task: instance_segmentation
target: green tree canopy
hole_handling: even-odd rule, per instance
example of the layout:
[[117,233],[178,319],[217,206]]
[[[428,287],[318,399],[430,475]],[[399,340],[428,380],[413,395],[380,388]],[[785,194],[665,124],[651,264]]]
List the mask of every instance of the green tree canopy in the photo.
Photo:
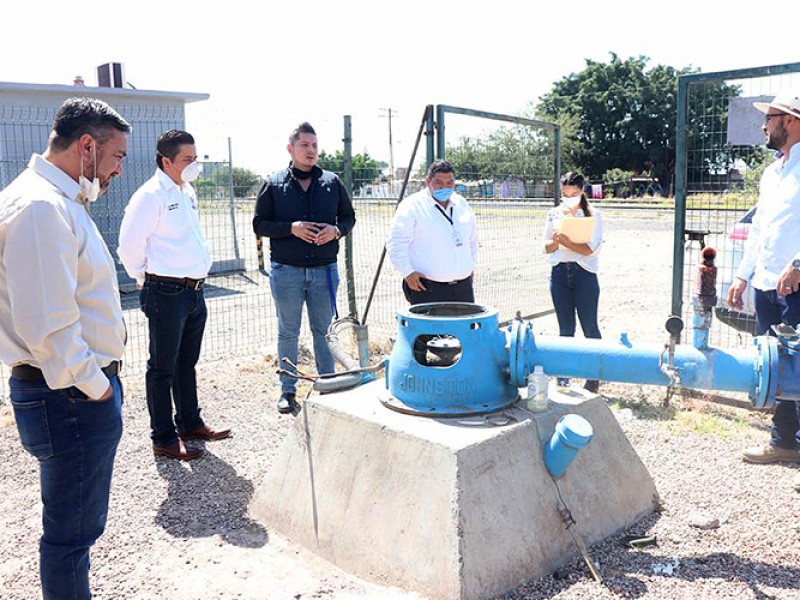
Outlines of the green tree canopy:
[[468,180],[502,179],[508,177],[517,177],[528,183],[552,179],[553,169],[553,136],[551,131],[518,124],[501,127],[486,136],[474,137],[464,136],[455,144],[447,146],[446,158],[453,164],[457,179]]
[[[622,60],[612,52],[608,64],[587,60],[586,66],[581,72],[568,75],[555,83],[552,90],[541,97],[535,112],[540,119],[573,124],[564,130],[565,164],[580,169],[591,179],[599,179],[608,171],[616,168],[656,176],[667,191],[674,175],[677,79],[680,74],[694,72],[689,68],[677,69],[665,65],[648,66],[649,58],[642,56]],[[712,169],[729,160],[733,151],[726,151],[723,139],[710,140],[708,136],[725,136],[727,113],[719,108],[729,97],[739,95],[739,88],[720,82],[704,84],[702,108],[707,114],[693,115],[690,136],[696,139],[704,138],[703,145],[707,148],[713,146],[722,150],[711,155],[690,157],[690,168]]]
[[[255,193],[263,181],[263,178],[257,173],[246,168],[234,167],[232,172],[234,192],[235,197],[242,198]],[[220,165],[214,168],[210,179],[211,185],[215,186],[218,190],[221,188],[229,188],[231,179],[231,172],[228,167],[227,163],[217,164]],[[204,183],[199,187],[206,187],[209,183]]]
[[[353,167],[353,182],[355,190],[359,189],[364,185],[374,182],[379,178],[381,170],[387,165],[371,157],[366,150],[364,152],[357,154],[352,157]],[[324,150],[320,152],[317,163],[320,168],[334,172],[341,178],[343,178],[344,172],[344,152],[340,148],[334,155],[327,154]]]

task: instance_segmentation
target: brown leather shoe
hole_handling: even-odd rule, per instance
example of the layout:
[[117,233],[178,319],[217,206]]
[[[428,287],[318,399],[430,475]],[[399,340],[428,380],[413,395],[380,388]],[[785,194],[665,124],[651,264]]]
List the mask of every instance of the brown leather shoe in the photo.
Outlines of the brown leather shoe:
[[179,437],[183,440],[197,440],[214,441],[228,438],[231,434],[231,430],[227,429],[218,431],[206,425],[190,432],[180,432]]
[[190,460],[198,458],[203,455],[203,450],[198,448],[187,448],[180,439],[177,442],[171,445],[163,447],[155,446],[153,447],[154,455],[159,456],[164,456],[180,460]]

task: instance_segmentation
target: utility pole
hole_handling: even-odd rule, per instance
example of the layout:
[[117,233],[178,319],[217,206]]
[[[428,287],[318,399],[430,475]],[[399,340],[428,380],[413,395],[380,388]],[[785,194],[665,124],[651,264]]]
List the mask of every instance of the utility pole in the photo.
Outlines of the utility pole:
[[[388,119],[389,149],[390,153],[390,179],[389,181],[391,194],[394,196],[394,184],[395,174],[393,156],[392,120],[393,112],[393,108],[380,108],[380,110],[387,114],[379,116],[383,117],[387,115]],[[398,113],[394,112],[395,116]]]

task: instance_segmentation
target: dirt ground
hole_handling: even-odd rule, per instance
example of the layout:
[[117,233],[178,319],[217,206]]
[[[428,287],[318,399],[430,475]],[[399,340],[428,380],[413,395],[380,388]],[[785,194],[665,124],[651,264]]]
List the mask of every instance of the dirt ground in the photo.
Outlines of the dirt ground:
[[[206,444],[206,457],[186,464],[152,457],[141,374],[125,377],[126,395],[124,410],[125,432],[118,452],[108,528],[92,552],[92,583],[96,599],[284,599],[417,598],[421,596],[357,579],[256,522],[248,512],[249,502],[277,452],[292,417],[277,415],[273,355],[227,359],[203,365],[198,376],[205,421],[216,427],[231,426],[235,435],[229,440]],[[631,340],[665,342],[664,322],[669,313],[672,252],[672,218],[670,212],[632,213],[610,210],[606,213],[607,235],[602,255],[600,324],[604,337],[612,339],[625,332]],[[4,491],[0,498],[0,597],[6,600],[29,600],[38,596],[37,541],[40,531],[40,505],[36,463],[22,451],[7,406],[0,406],[0,480]],[[703,595],[702,588],[652,586],[652,592],[606,594],[609,589],[580,588],[591,583],[574,564],[575,574],[570,585],[543,596],[533,588],[520,591],[514,598],[640,597],[645,598],[707,597],[800,598],[784,586],[774,595]],[[660,403],[663,390],[619,385],[608,389],[617,401]],[[650,434],[632,432],[634,445],[644,456],[645,464],[657,466]],[[535,321],[536,334],[554,335],[556,331],[554,316]],[[744,438],[763,440],[763,420],[756,419]]]

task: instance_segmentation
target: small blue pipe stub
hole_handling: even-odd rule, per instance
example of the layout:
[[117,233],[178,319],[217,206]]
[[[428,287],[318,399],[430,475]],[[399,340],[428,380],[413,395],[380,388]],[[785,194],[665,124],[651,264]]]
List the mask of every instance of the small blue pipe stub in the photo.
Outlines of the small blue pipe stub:
[[593,435],[593,429],[590,423],[584,418],[576,414],[570,414],[562,416],[556,425],[555,430],[550,440],[544,446],[544,460],[546,468],[552,477],[556,479],[561,478],[577,455],[579,450],[584,447],[590,442]]

